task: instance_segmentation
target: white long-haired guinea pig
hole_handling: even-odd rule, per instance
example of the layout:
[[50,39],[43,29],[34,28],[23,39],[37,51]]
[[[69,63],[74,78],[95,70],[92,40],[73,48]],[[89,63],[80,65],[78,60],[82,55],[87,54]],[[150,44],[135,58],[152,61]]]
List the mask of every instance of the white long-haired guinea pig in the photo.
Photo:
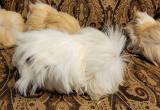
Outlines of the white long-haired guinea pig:
[[123,81],[123,77],[125,64],[121,55],[120,55],[123,48],[126,40],[120,28],[110,28],[104,33],[93,28],[88,27],[81,30],[81,32],[72,35],[54,30],[50,30],[48,29],[44,30],[21,33],[17,34],[17,47],[15,52],[13,58],[14,65],[19,69],[20,79],[16,82],[16,86],[20,93],[27,96],[26,92],[29,86],[32,85],[32,93],[34,93],[37,87],[46,89],[50,91],[54,91],[55,90],[60,93],[68,94],[73,92],[73,90],[79,93],[87,93],[93,100],[97,100],[102,97],[109,94],[116,92],[118,89],[119,84]]
[[147,59],[157,66],[160,65],[160,22],[153,19],[154,18],[150,16],[145,12],[136,12],[134,22],[130,23],[126,28],[129,33],[130,42],[128,46],[128,48],[131,52],[136,53],[142,55]]

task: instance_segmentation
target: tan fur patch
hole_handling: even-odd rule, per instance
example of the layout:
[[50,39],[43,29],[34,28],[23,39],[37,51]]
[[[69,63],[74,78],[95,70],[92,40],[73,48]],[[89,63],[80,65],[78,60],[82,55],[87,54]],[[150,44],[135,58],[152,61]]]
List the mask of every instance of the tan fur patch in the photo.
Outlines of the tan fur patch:
[[19,31],[21,32],[25,30],[24,20],[23,20],[22,16],[18,13],[10,11],[7,11],[3,9],[0,9],[0,48],[9,48],[15,45],[15,39],[12,32],[15,31]]
[[74,33],[79,31],[80,30],[80,26],[78,20],[77,20],[73,17],[70,15],[66,13],[56,11],[55,9],[50,6],[46,4],[40,3],[33,5],[30,11],[31,11],[31,13],[26,23],[28,31],[29,30],[35,30],[47,28],[55,29],[61,31],[70,33]]

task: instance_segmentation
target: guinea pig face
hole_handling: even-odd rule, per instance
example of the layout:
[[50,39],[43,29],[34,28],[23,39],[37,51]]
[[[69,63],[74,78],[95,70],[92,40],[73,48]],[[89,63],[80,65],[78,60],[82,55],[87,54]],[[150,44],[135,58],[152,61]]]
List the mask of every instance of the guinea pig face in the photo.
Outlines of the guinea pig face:
[[127,48],[130,52],[138,54],[143,51],[143,40],[145,35],[143,34],[145,34],[144,31],[150,27],[156,24],[156,21],[150,16],[145,12],[141,12],[137,11],[134,13],[134,17],[132,21],[128,23],[128,24],[125,29],[128,35],[128,44]]
[[127,44],[127,49],[129,52],[137,54],[140,53],[141,49],[142,50],[140,46],[140,42],[137,37],[138,36],[132,35],[130,35],[127,43],[128,45]]
[[139,48],[139,43],[140,43],[137,36],[135,34],[134,30],[134,26],[136,22],[133,20],[132,21],[128,23],[129,24],[125,27],[125,31],[127,34],[127,40],[128,38],[126,47],[129,52],[134,53],[138,53],[140,51]]

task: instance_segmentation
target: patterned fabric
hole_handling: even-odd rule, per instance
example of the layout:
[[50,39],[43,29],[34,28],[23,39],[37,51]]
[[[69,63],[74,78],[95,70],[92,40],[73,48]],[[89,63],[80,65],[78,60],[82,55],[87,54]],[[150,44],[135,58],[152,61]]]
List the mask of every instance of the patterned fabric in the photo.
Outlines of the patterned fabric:
[[[18,77],[16,69],[12,66],[11,59],[14,49],[9,49],[7,50],[1,50],[0,53],[0,110],[62,110],[109,110],[160,110],[160,67],[156,67],[149,63],[147,61],[140,57],[127,54],[130,59],[129,61],[126,61],[128,67],[125,74],[125,79],[122,85],[119,86],[119,91],[104,98],[98,101],[91,101],[86,94],[80,96],[75,94],[67,95],[61,95],[57,93],[51,93],[44,91],[38,90],[36,94],[33,96],[24,97],[20,96],[14,88],[14,84]],[[49,4],[58,9],[68,13],[76,17],[80,22],[81,26],[93,26],[100,29],[105,25],[116,24],[124,25],[132,19],[132,14],[134,9],[138,9],[143,11],[147,11],[149,14],[153,16],[160,5],[160,0],[40,0]],[[0,0],[1,7],[19,12],[26,18],[27,13],[28,9],[29,0]],[[32,0],[30,1],[34,2],[37,0]]]

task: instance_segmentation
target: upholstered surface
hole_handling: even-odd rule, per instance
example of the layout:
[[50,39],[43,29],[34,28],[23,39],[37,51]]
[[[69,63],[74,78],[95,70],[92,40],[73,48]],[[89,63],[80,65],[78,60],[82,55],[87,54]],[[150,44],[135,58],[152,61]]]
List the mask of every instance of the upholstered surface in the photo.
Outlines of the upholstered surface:
[[[156,67],[151,64],[141,57],[129,54],[126,52],[130,60],[126,61],[127,65],[127,69],[125,73],[125,79],[122,85],[119,86],[119,91],[104,98],[98,101],[91,101],[87,95],[80,96],[75,94],[67,95],[62,95],[55,93],[51,93],[44,91],[39,90],[34,96],[23,97],[19,95],[14,88],[14,84],[18,77],[16,69],[13,66],[11,62],[11,57],[15,49],[9,49],[7,50],[1,50],[0,53],[0,110],[54,110],[79,110],[116,110],[160,110],[160,67]],[[116,24],[124,25],[132,19],[132,14],[134,9],[138,9],[143,11],[147,11],[150,15],[154,16],[156,10],[160,5],[160,0],[41,0],[47,3],[58,9],[68,13],[76,17],[80,22],[81,26],[92,26],[96,27],[100,29],[105,25]],[[25,19],[28,11],[28,6],[29,0],[1,0],[1,6],[9,10],[13,10],[21,13]],[[35,3],[35,0],[31,1]]]

